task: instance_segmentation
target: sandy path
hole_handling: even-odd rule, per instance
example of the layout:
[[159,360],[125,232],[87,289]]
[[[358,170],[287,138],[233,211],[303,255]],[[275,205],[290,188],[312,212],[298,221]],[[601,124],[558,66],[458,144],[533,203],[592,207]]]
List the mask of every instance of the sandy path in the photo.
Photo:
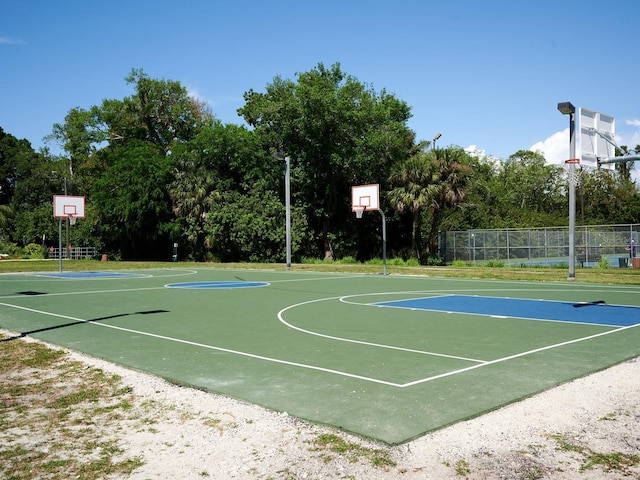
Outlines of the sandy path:
[[[140,456],[146,463],[129,478],[138,480],[167,478],[184,479],[359,479],[363,480],[392,479],[601,479],[640,478],[640,361],[635,359],[469,421],[459,423],[398,447],[389,447],[273,412],[225,397],[173,385],[152,376],[128,370],[100,360],[73,353],[72,357],[121,376],[124,383],[133,386],[137,398],[136,407],[154,416],[154,424],[149,428],[135,428],[113,432],[126,447],[128,456]],[[315,443],[324,434],[337,434],[341,439],[365,448],[381,450],[393,459],[395,466],[373,466],[369,454],[356,459],[348,453],[339,454],[331,451],[328,445]],[[612,463],[615,458],[630,459],[632,466]],[[588,466],[588,457],[608,464]],[[618,457],[601,455],[619,453]]]

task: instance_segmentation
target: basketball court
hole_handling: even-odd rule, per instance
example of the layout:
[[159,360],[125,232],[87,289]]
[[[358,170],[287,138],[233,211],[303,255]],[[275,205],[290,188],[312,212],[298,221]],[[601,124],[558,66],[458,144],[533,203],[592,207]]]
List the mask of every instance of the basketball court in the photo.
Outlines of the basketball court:
[[0,275],[0,328],[11,332],[1,343],[29,336],[168,379],[174,383],[233,397],[315,423],[328,425],[390,444],[403,443],[435,429],[479,415],[574,379],[640,355],[640,287],[473,280],[362,274],[355,275],[281,271],[177,268],[173,269],[106,272],[76,272]]
[[[0,328],[12,333],[0,340],[0,344],[29,336],[164,378],[177,384],[225,395],[314,422],[328,425],[390,444],[404,443],[428,432],[476,416],[640,355],[640,287],[563,283],[452,279],[432,277],[388,276],[386,270],[386,220],[379,202],[378,184],[352,187],[352,210],[358,218],[377,211],[381,218],[383,275],[309,273],[290,270],[289,232],[287,236],[287,271],[182,268],[109,272],[63,272],[61,259],[58,273],[0,275]],[[614,124],[612,117],[580,110],[581,152],[594,140],[590,162],[603,163],[599,149],[611,146]],[[84,197],[55,196],[54,216],[59,219],[60,252],[62,248],[62,222],[84,218]],[[581,158],[570,159],[571,185],[575,186],[575,168]]]

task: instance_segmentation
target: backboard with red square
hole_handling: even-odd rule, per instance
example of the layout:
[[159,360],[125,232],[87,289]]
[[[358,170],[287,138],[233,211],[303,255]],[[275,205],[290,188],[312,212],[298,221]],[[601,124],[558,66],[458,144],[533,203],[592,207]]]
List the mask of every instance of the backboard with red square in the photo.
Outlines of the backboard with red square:
[[352,211],[356,212],[359,208],[367,211],[372,210],[379,210],[379,184],[369,184],[371,185],[352,186]]
[[85,196],[80,196],[54,195],[54,218],[85,218]]

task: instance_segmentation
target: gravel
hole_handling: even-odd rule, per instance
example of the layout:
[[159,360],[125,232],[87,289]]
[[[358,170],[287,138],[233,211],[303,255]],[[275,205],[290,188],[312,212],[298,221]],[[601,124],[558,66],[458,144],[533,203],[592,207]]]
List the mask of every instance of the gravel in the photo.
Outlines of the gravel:
[[[117,438],[129,457],[139,456],[146,463],[129,477],[136,480],[159,479],[360,479],[364,480],[401,479],[595,479],[640,478],[640,361],[634,359],[476,418],[431,433],[403,445],[387,446],[223,396],[173,385],[161,379],[70,351],[72,358],[120,376],[124,384],[132,387],[136,400],[134,408],[146,417],[152,416],[154,422],[144,428],[123,423],[103,433]],[[351,447],[338,452],[331,448],[337,438]],[[376,461],[379,455],[387,455],[396,465]]]

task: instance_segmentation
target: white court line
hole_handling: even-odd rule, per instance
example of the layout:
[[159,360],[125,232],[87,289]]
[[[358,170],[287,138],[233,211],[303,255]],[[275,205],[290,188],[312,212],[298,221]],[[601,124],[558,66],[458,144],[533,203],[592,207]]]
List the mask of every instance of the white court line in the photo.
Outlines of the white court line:
[[278,312],[278,318],[281,323],[290,328],[301,332],[307,334],[332,340],[380,348],[424,355],[460,360],[478,363],[482,363],[486,361],[482,360],[464,357],[406,348],[351,339],[324,334],[301,328],[291,324],[284,320],[283,315],[286,311],[300,306],[330,300],[341,300],[354,296],[361,296],[359,295],[348,295],[350,296],[322,298],[291,305]]
[[[105,277],[101,278],[92,278],[88,277],[82,278],[66,278],[59,276],[50,276],[58,272],[27,272],[5,273],[0,273],[0,283],[5,281],[18,282],[33,282],[33,276],[41,279],[64,280],[104,280],[129,279],[142,279],[155,278],[176,277],[197,274],[198,270],[186,269],[175,270],[181,272],[179,273],[160,275],[148,274],[142,273],[138,275]],[[142,269],[140,270],[125,270],[103,271],[101,272],[127,273],[136,272],[144,272],[149,270]],[[8,279],[4,276],[17,276],[25,278],[14,278]],[[162,272],[163,270],[170,271],[173,269],[156,269]]]
[[94,294],[98,294],[119,292],[123,292],[148,291],[152,290],[167,289],[163,286],[158,287],[146,287],[134,288],[120,289],[102,290],[80,291],[68,292],[48,293],[44,293],[37,295],[30,295],[19,294],[3,296],[0,296],[1,299],[6,299],[19,298],[24,299],[31,298],[74,295]]
[[[140,270],[96,270],[91,273],[105,273],[104,277],[95,276],[93,277],[89,276],[83,277],[81,275],[88,272],[76,272],[72,271],[58,272],[42,272],[28,273],[24,275],[34,276],[40,278],[44,278],[79,281],[88,280],[118,280],[159,278],[175,277],[198,274],[197,270],[188,269],[174,270],[180,273],[165,274],[163,275],[156,275],[152,273],[143,273],[149,270],[142,269]],[[122,274],[110,276],[109,273]],[[159,269],[162,270],[171,271],[171,269]],[[78,274],[78,277],[73,277],[73,274]]]
[[[165,285],[157,287],[146,287],[121,289],[99,290],[50,293],[43,293],[39,295],[27,296],[23,294],[19,294],[0,296],[0,299],[25,298],[33,298],[49,296],[83,295],[86,294],[99,294],[117,292],[127,292],[144,291],[162,289],[168,288]],[[293,279],[269,281],[264,281],[269,284],[276,283],[295,282],[325,280],[330,280],[348,278],[354,278],[354,276],[348,276],[344,276],[327,278],[323,277],[304,279]],[[147,279],[152,278],[174,277],[199,273],[194,270],[184,270],[191,273],[183,273],[179,275],[165,275],[141,277],[134,277],[137,279],[143,278]],[[32,280],[21,280],[19,281],[34,281]],[[123,277],[118,277],[118,279],[123,279]]]
[[639,326],[637,325],[638,324],[614,329],[589,336],[559,343],[512,355],[492,360],[479,365],[475,365],[461,369],[445,373],[415,381],[403,384],[399,387],[404,388],[424,383],[438,379],[472,370],[477,368],[504,362],[509,360],[560,347],[584,341],[618,332]]
[[70,316],[28,308],[10,304],[0,303],[0,306],[4,306],[27,311],[34,313],[56,317],[97,326],[160,339],[218,351],[275,363],[323,372],[385,385],[395,387],[402,387],[401,384],[363,376],[341,371],[273,358],[255,354],[209,345],[151,333],[88,320],[85,320]]
[[[460,369],[402,384],[390,382],[331,369],[277,359],[239,351],[199,343],[116,326],[28,308],[10,304],[0,303],[0,305],[46,315],[92,324],[103,327],[200,347],[276,363],[329,373],[399,388],[404,388],[424,383],[441,378],[458,374],[488,365],[503,362],[542,351],[606,335],[638,326],[634,325],[615,329],[590,336],[576,339],[505,357],[488,361],[439,354],[409,349],[334,337],[304,330],[289,324],[281,317],[282,313],[293,307],[321,301],[338,299],[342,301],[347,298],[360,296],[411,293],[420,293],[451,292],[451,288],[442,290],[401,292],[383,292],[318,299],[287,307],[278,313],[279,320],[284,324],[295,330],[331,339],[363,344],[372,346],[428,355],[441,356],[474,362],[478,364]],[[135,289],[109,290],[48,294],[44,295],[68,295],[94,293],[126,292],[140,290],[151,290],[160,289],[165,287],[150,287]],[[288,280],[282,282],[291,281],[327,280],[332,279],[349,278],[345,276],[336,276],[338,277]],[[469,291],[480,291],[485,289],[474,289],[470,288]],[[522,289],[508,289],[515,291],[522,291]],[[22,294],[17,298],[25,298]],[[486,289],[490,291],[495,291],[495,289]],[[15,298],[13,297],[0,297],[1,298]],[[359,274],[352,277],[360,277]],[[602,291],[610,291],[608,288]]]

